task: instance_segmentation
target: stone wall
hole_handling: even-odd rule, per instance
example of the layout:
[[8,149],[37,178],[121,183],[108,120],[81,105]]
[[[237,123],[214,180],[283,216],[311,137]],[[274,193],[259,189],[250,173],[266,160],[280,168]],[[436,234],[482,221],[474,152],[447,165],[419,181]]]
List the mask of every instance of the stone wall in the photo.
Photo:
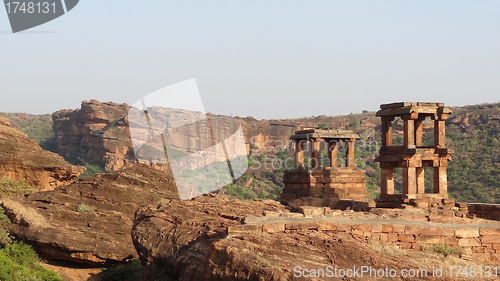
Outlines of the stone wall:
[[280,197],[280,201],[284,204],[288,204],[290,201],[304,197],[319,197],[336,198],[344,200],[352,200],[366,202],[370,201],[368,193],[366,189],[366,176],[364,170],[343,168],[323,168],[309,171],[307,170],[294,170],[285,172],[284,181],[285,187]]
[[485,219],[498,220],[500,220],[500,204],[494,204],[472,203],[467,203],[467,210],[468,208],[467,216],[472,217],[477,217]]
[[463,248],[462,258],[494,262],[500,264],[500,224],[495,223],[485,224],[443,224],[405,220],[385,219],[352,219],[277,218],[270,220],[263,223],[251,223],[229,227],[228,235],[239,235],[251,233],[264,233],[268,234],[281,233],[294,233],[300,231],[340,232],[349,234],[355,239],[367,242],[395,245],[402,249],[422,250],[422,246],[440,245],[457,246]]

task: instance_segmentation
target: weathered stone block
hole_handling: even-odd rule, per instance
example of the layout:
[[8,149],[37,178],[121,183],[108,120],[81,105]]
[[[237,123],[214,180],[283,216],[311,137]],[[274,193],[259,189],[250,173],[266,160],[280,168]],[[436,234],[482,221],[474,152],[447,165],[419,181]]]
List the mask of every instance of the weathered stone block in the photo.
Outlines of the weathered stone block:
[[352,226],[352,229],[355,230],[359,230],[365,232],[371,232],[372,228],[372,226],[370,225],[358,224],[356,224]]
[[468,238],[479,237],[479,231],[478,229],[470,228],[457,228],[455,231],[455,236],[459,238]]
[[405,228],[405,234],[420,235],[421,233],[421,227],[419,226],[413,226],[407,225]]
[[393,232],[396,233],[404,233],[405,229],[406,226],[404,225],[393,225]]
[[390,233],[389,232],[388,237],[389,242],[394,242],[398,241],[398,234],[396,233]]
[[382,229],[383,231],[383,226],[379,224],[375,225],[372,225],[372,233],[379,233],[383,232]]
[[485,236],[500,235],[500,228],[482,228],[479,230],[479,234],[482,236]]
[[337,228],[336,230],[340,232],[349,232],[350,234],[351,229],[351,225],[349,224],[337,224],[336,228]]
[[369,240],[374,241],[379,241],[381,236],[381,233],[371,233],[371,239]]
[[458,243],[459,239],[457,237],[451,236],[449,237],[444,237],[444,241],[446,245],[454,246],[458,245]]
[[443,230],[442,228],[443,236],[448,237],[455,236],[455,230],[450,228],[444,228]]
[[228,235],[248,234],[251,233],[262,233],[262,225],[236,225],[234,226],[228,227]]
[[265,233],[283,233],[285,230],[285,224],[283,223],[273,223],[271,224],[265,224],[262,226],[264,234]]
[[500,235],[491,235],[489,236],[482,236],[480,239],[482,243],[488,244],[500,243]]
[[424,235],[443,235],[443,230],[441,228],[435,227],[424,227],[423,229],[422,227],[421,234]]
[[359,236],[357,237],[363,236],[364,232],[360,230],[356,229],[353,229],[351,233],[353,236]]
[[318,230],[327,231],[331,231],[336,230],[336,224],[333,222],[318,222]]
[[389,240],[389,234],[387,233],[381,233],[380,236],[380,241],[383,242],[388,242]]
[[382,226],[382,232],[385,233],[392,233],[393,231],[393,227],[392,225],[384,224]]
[[442,236],[434,236],[422,235],[417,237],[417,241],[422,243],[423,244],[441,244],[445,241],[442,240],[444,240]]
[[467,246],[481,246],[481,241],[477,238],[460,238],[458,242],[458,246],[466,247]]
[[296,223],[289,223],[285,224],[285,229],[290,230],[311,230],[318,229],[318,224],[314,222],[298,222]]
[[410,234],[399,234],[398,237],[398,241],[403,242],[414,242],[415,240],[415,239],[414,235]]
[[412,248],[412,243],[408,242],[400,242],[399,245],[400,249],[402,249],[407,250]]

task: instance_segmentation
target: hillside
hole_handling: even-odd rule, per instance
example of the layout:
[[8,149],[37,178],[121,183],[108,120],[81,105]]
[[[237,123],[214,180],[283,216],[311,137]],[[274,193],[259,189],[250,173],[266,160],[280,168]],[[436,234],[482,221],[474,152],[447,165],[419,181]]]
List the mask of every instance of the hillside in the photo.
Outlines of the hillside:
[[23,132],[31,139],[35,141],[44,149],[52,152],[56,152],[55,140],[54,133],[52,127],[52,119],[50,114],[40,115],[35,115],[23,113],[0,113],[0,118],[4,118],[10,121],[12,127],[19,130]]

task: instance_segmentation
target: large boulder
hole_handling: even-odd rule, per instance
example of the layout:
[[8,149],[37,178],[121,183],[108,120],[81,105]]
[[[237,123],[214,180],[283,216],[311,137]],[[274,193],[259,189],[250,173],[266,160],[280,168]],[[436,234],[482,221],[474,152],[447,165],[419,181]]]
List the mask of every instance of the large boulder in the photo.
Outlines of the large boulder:
[[85,168],[72,165],[67,162],[60,156],[51,152],[43,150],[36,142],[30,139],[22,132],[11,127],[10,121],[0,117],[0,177],[5,176],[12,179],[23,181],[40,190],[52,190],[59,186],[67,185],[85,171]]
[[252,251],[239,239],[226,237],[227,227],[242,224],[246,216],[257,216],[262,215],[263,211],[274,211],[289,212],[279,202],[271,200],[254,200],[250,201],[228,200],[224,195],[207,194],[191,200],[183,201],[174,200],[162,202],[159,206],[146,206],[137,210],[132,234],[133,241],[141,260],[146,266],[142,280],[234,280],[234,274],[254,266],[253,264],[245,265],[247,253]]
[[7,228],[12,235],[33,245],[41,257],[51,260],[63,260],[95,266],[105,266],[127,261],[138,256],[130,237],[135,211],[140,207],[147,204],[157,204],[166,199],[179,200],[174,180],[164,172],[153,169],[148,166],[140,164],[124,170],[76,181],[75,183],[49,191],[30,194],[24,197],[14,197],[7,199],[0,199],[0,205],[12,222]]

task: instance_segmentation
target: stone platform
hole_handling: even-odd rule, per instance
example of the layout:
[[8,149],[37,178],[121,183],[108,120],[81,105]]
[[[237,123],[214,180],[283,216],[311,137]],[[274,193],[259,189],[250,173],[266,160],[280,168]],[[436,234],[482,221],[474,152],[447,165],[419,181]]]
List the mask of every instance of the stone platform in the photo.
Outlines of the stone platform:
[[280,198],[280,203],[287,204],[293,200],[305,197],[318,197],[335,198],[343,200],[350,200],[366,202],[370,201],[368,193],[366,189],[366,178],[365,171],[356,169],[327,167],[322,169],[308,170],[305,169],[299,170],[286,171],[284,178],[285,187]]

